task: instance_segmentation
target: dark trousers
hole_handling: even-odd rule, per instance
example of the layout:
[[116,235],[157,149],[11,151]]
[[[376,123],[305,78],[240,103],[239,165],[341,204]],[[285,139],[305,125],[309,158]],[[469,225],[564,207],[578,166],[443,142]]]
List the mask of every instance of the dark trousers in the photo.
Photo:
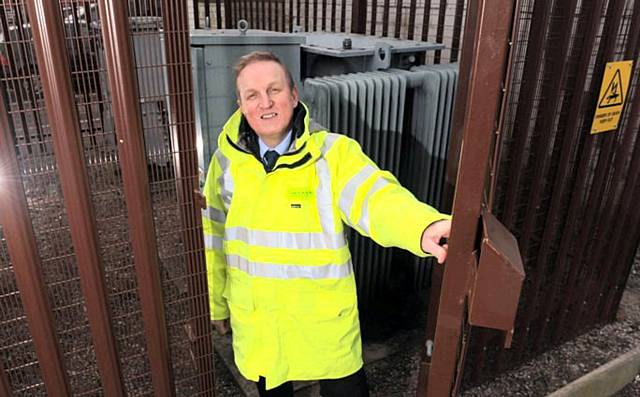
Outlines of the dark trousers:
[[[322,397],[369,397],[369,392],[367,384],[366,375],[362,367],[360,370],[351,375],[337,379],[325,379],[319,381],[320,387],[320,393]],[[293,397],[293,386],[292,382],[287,382],[271,390],[265,390],[265,377],[260,377],[257,385],[260,397]]]

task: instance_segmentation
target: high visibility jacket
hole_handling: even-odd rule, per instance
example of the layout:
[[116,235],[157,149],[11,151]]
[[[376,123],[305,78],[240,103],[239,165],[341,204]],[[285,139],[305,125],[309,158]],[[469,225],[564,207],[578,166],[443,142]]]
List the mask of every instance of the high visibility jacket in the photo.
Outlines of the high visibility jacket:
[[309,380],[339,378],[352,374],[362,367],[361,344],[355,281],[349,250],[344,235],[344,222],[383,246],[401,247],[419,256],[427,256],[420,248],[421,233],[430,223],[449,217],[420,202],[388,172],[380,170],[362,151],[357,142],[345,136],[322,131],[310,131],[307,108],[301,103],[294,113],[293,132],[295,139],[288,152],[279,157],[273,171],[267,172],[255,153],[256,137],[238,110],[228,121],[219,137],[218,149],[212,157],[204,189],[207,203],[203,218],[211,312],[212,319],[224,319],[230,316],[235,361],[242,375],[253,381],[265,376],[267,390],[290,380]]

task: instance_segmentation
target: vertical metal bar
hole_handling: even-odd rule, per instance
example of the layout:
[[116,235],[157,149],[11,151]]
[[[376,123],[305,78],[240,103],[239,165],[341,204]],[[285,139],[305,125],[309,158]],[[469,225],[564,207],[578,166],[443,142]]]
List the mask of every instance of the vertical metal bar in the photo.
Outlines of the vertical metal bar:
[[367,0],[353,0],[352,10],[351,33],[364,34],[366,31],[366,26],[367,4]]
[[[193,9],[194,27],[195,29],[199,29],[200,27],[199,14],[199,0],[193,0]],[[205,8],[205,10],[205,15],[207,12]]]
[[421,40],[423,41],[427,41],[428,37],[430,18],[431,0],[425,0],[423,19],[422,25],[422,29]]
[[410,3],[410,12],[408,30],[407,38],[408,40],[412,40],[414,39],[416,15],[417,5],[417,0],[411,0]]
[[462,30],[462,22],[465,4],[465,0],[457,0],[454,18],[453,34],[452,36],[451,53],[450,62],[453,63],[457,62],[460,43],[460,39]]
[[[436,34],[436,42],[441,43],[443,42],[445,23],[446,12],[448,0],[441,0],[440,5],[438,19],[438,24]],[[437,50],[434,55],[434,63],[438,65],[441,61],[441,50]]]
[[376,35],[377,23],[377,8],[378,8],[377,4],[377,0],[372,0],[371,19],[370,35],[374,36]]
[[433,353],[427,375],[426,388],[418,388],[418,396],[448,396],[455,392],[457,360],[464,358],[464,351],[458,352],[465,322],[465,301],[475,264],[474,253],[479,225],[481,206],[491,142],[495,132],[496,121],[499,117],[500,103],[508,56],[508,45],[515,2],[508,0],[495,1],[477,0],[470,3],[471,15],[477,20],[467,25],[477,30],[472,34],[465,34],[465,42],[473,40],[473,51],[464,53],[463,59],[469,57],[460,74],[469,78],[468,91],[459,90],[457,95],[465,95],[466,106],[455,110],[456,115],[463,110],[463,142],[458,179],[458,186],[453,207],[454,215],[450,241],[449,258],[444,270],[440,294]]
[[384,37],[388,37],[389,18],[390,10],[390,0],[384,0],[383,11],[382,24],[383,22],[382,31],[382,36]]
[[221,0],[215,0],[216,6],[216,29],[222,29],[223,25],[222,24]]
[[331,7],[331,32],[335,32],[336,30],[336,16],[337,0],[332,0]]
[[309,10],[309,6],[310,0],[305,0],[305,8],[304,12],[305,24],[304,23],[305,28],[305,32],[308,32],[310,24],[309,23],[309,14],[310,16]]
[[247,21],[249,21],[249,26],[257,26],[258,15],[258,11],[257,6],[258,8],[257,2],[252,0],[249,0],[249,14],[247,17]]
[[516,220],[515,208],[519,198],[518,190],[521,185],[520,180],[525,167],[523,158],[527,152],[525,148],[528,141],[527,136],[529,132],[531,123],[531,112],[535,98],[537,78],[542,67],[543,53],[546,29],[550,16],[553,1],[535,1],[528,40],[527,50],[522,78],[521,86],[517,104],[517,110],[513,130],[514,139],[513,158],[511,165],[512,170],[506,188],[506,198],[502,220],[506,226],[513,230]]
[[322,23],[321,28],[324,32],[326,30],[326,26],[327,10],[327,0],[322,0]]
[[0,188],[3,193],[3,198],[0,202],[0,218],[20,295],[40,366],[48,395],[53,396],[67,396],[71,393],[54,325],[52,312],[47,295],[47,289],[43,281],[42,268],[22,182],[12,134],[13,130],[9,123],[4,95],[0,94],[0,156],[3,160],[0,164]]
[[313,30],[316,31],[317,31],[318,13],[318,0],[313,0],[313,20],[312,18],[313,24]]
[[[294,0],[288,0],[289,4],[289,32],[293,32],[294,10],[294,4],[293,6]],[[335,6],[335,1],[334,4]]]
[[78,118],[75,106],[68,106],[76,101],[72,89],[62,22],[57,2],[50,0],[36,0],[27,3],[27,10],[30,19],[49,120],[53,134],[54,148],[69,220],[74,249],[79,265],[80,280],[88,311],[87,313],[93,337],[97,361],[105,391],[109,395],[120,396],[124,395],[124,389],[114,335],[111,327],[111,315],[108,306],[104,284],[103,266],[98,256],[99,248],[94,211],[91,201]]
[[347,4],[348,0],[344,0],[342,1],[341,14],[341,18],[340,32],[345,32],[346,30],[346,14]]
[[[454,112],[452,116],[451,128],[451,132],[447,154],[447,159],[445,180],[445,184],[443,188],[443,206],[444,210],[450,212],[452,208],[463,138],[464,116],[466,114],[467,100],[467,94],[470,88],[470,81],[469,76],[462,73],[463,70],[470,70],[471,66],[471,57],[462,57],[460,61],[458,84],[454,101]],[[477,21],[476,9],[469,6],[465,24],[465,36],[477,34],[477,27],[474,25]],[[463,53],[470,54],[473,50],[476,37],[472,36],[469,40],[463,40]],[[434,269],[434,276],[442,276],[440,268],[440,274],[438,274],[440,267],[436,266]]]
[[401,31],[402,25],[402,16],[403,0],[397,0],[396,5],[396,15],[394,31],[394,37],[396,38],[400,38]]
[[157,251],[153,222],[142,125],[138,99],[138,86],[134,65],[126,4],[116,0],[105,0],[99,2],[109,86],[113,103],[113,111],[118,142],[118,152],[121,165],[124,190],[127,204],[131,243],[134,255],[146,338],[153,385],[156,395],[171,396],[175,394],[162,294]]
[[215,388],[215,381],[208,295],[201,217],[195,192],[199,187],[199,179],[193,102],[190,97],[193,90],[190,76],[191,70],[189,49],[189,35],[186,18],[172,17],[174,15],[184,15],[184,7],[175,1],[164,0],[164,24],[169,32],[176,32],[164,39],[168,78],[172,145],[178,153],[176,172],[177,189],[181,213],[181,219],[184,230],[183,239],[187,255],[188,287],[190,299],[189,303],[192,318],[190,326],[194,336],[192,342],[196,357],[199,372],[201,391],[213,395]]

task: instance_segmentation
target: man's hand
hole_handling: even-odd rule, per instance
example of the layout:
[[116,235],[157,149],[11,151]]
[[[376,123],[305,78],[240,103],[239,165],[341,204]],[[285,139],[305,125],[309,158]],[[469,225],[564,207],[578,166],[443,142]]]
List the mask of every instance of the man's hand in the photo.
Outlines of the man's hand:
[[224,335],[230,331],[230,326],[229,319],[224,319],[222,320],[212,320],[212,323],[214,326],[219,335]]
[[430,224],[423,232],[421,240],[421,247],[423,251],[431,254],[437,258],[438,263],[442,264],[446,260],[448,245],[449,244],[439,245],[441,238],[448,238],[451,230],[451,220],[442,220]]

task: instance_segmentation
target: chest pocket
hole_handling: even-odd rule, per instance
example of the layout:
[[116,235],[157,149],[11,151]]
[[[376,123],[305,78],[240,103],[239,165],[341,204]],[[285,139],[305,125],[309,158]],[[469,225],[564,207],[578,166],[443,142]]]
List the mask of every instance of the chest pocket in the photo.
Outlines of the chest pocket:
[[255,190],[253,218],[251,223],[264,230],[274,230],[290,232],[321,232],[322,228],[319,215],[317,198],[318,180],[312,167],[305,167],[305,169],[287,170],[279,170],[268,175],[264,180],[261,187]]

